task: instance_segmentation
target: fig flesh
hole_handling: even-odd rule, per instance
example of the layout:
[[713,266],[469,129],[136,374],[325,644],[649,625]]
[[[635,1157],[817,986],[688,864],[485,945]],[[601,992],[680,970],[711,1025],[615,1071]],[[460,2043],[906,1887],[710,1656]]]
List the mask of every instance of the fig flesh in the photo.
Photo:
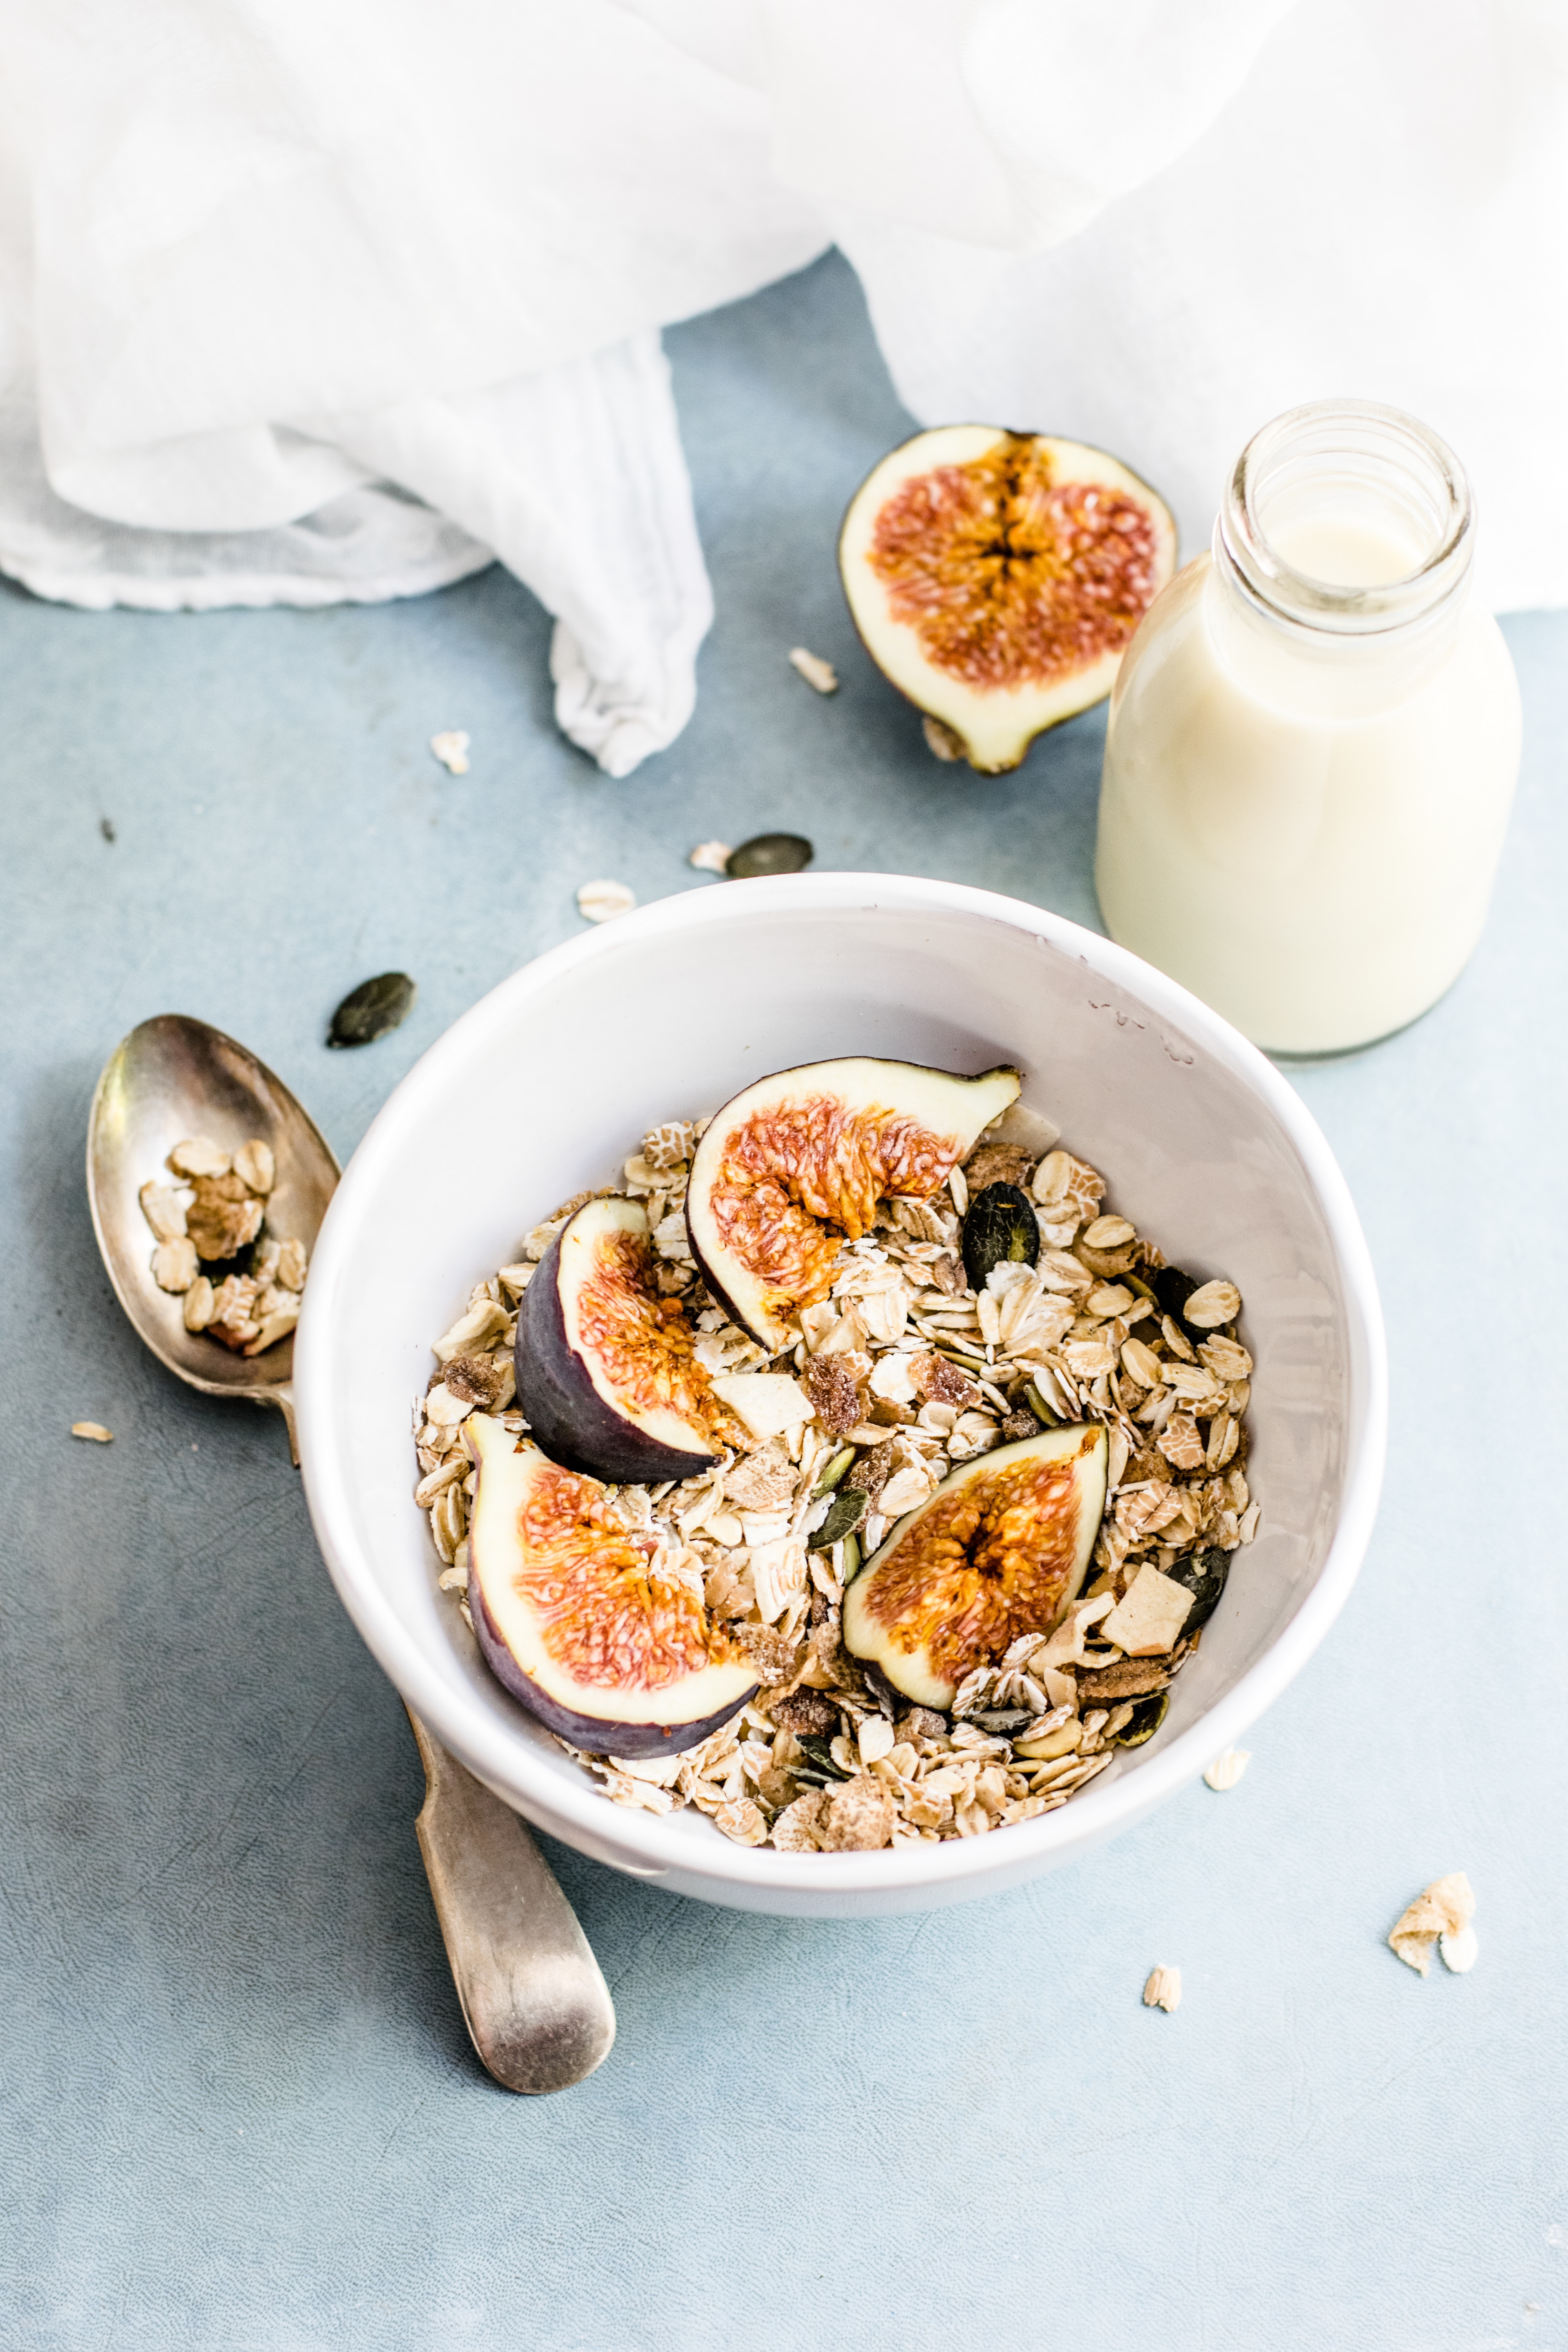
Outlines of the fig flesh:
[[647,1213],[639,1202],[613,1195],[591,1200],[562,1228],[521,1299],[515,1347],[517,1400],[539,1444],[557,1464],[616,1484],[689,1478],[714,1465],[731,1420],[693,1353],[695,1334],[679,1301],[660,1297]]
[[898,1524],[844,1596],[842,1624],[844,1644],[854,1655],[874,1663],[896,1689],[921,1706],[947,1710],[965,1676],[978,1666],[995,1664],[1018,1635],[1049,1630],[1082,1585],[1104,1508],[1108,1442],[1102,1425],[1065,1426],[996,1449],[960,1467]]
[[1131,635],[1174,571],[1176,538],[1171,512],[1151,488],[1109,454],[1071,441],[967,424],[921,432],[881,460],[852,499],[840,534],[840,571],[854,621],[872,658],[894,685],[951,735],[973,768],[991,773],[1017,766],[1036,736],[1108,696]]
[[759,1688],[756,1673],[685,1583],[659,1577],[655,1541],[631,1532],[611,1508],[603,1486],[551,1461],[489,1416],[475,1414],[464,1424],[467,1443],[479,1472],[469,1529],[468,1607],[481,1654],[502,1685],[550,1730],[579,1748],[629,1758],[679,1752],[701,1741],[737,1712]]
[[866,1057],[819,1062],[776,1073],[748,1087],[712,1118],[693,1156],[686,1199],[687,1227],[693,1255],[712,1297],[761,1344],[775,1354],[790,1341],[792,1317],[828,1295],[842,1239],[858,1239],[872,1230],[881,1201],[893,1194],[923,1201],[933,1195],[981,1134],[1018,1096],[1022,1080],[1016,1069],[1002,1066],[970,1078],[910,1064]]

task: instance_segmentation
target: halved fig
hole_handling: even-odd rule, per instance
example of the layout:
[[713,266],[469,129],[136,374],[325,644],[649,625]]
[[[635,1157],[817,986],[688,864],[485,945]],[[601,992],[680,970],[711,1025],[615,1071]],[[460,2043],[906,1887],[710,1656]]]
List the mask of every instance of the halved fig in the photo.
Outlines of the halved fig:
[[1103,1426],[1065,1426],[994,1450],[958,1468],[896,1527],[844,1596],[842,1640],[853,1654],[876,1664],[891,1685],[920,1706],[947,1709],[964,1677],[977,1666],[994,1664],[1021,1633],[1049,1629],[1082,1585],[1104,1508],[1108,1444]]
[[829,1291],[841,1242],[870,1232],[881,1201],[894,1194],[923,1201],[935,1193],[983,1130],[1019,1095],[1021,1075],[1005,1066],[969,1077],[895,1061],[851,1057],[802,1066],[760,1079],[733,1098],[710,1120],[693,1158],[685,1200],[691,1251],[710,1293],[757,1341],[776,1354],[790,1339],[790,1318]]
[[521,1299],[515,1347],[517,1400],[540,1446],[561,1465],[618,1484],[689,1478],[714,1464],[732,1423],[693,1353],[695,1333],[679,1300],[659,1296],[647,1211],[629,1198],[597,1197],[577,1211],[557,1236]]
[[1175,569],[1176,534],[1172,514],[1152,490],[1115,458],[1085,444],[963,424],[921,432],[883,458],[851,500],[840,535],[840,569],[852,616],[873,659],[896,687],[956,740],[956,749],[974,768],[990,773],[1016,767],[1036,736],[1108,696],[1131,635]]
[[666,1582],[657,1575],[655,1539],[632,1533],[610,1508],[603,1486],[551,1461],[532,1444],[518,1450],[512,1434],[492,1417],[475,1414],[465,1424],[466,1442],[479,1474],[469,1525],[468,1607],[481,1653],[500,1683],[547,1727],[579,1748],[631,1758],[678,1752],[700,1742],[736,1713],[759,1688],[756,1672],[684,1582]]

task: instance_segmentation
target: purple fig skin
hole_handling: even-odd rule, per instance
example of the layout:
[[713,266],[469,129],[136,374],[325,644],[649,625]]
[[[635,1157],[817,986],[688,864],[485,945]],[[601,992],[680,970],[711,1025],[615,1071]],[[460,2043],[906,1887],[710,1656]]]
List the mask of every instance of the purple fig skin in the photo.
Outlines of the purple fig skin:
[[498,1680],[543,1727],[578,1749],[595,1755],[609,1753],[634,1759],[682,1752],[701,1743],[756,1696],[760,1685],[754,1685],[723,1710],[694,1723],[667,1726],[620,1720],[574,1712],[552,1699],[523,1672],[494,1624],[477,1579],[470,1579],[468,1594],[470,1614],[481,1655]]
[[521,1299],[513,1351],[518,1402],[541,1449],[563,1467],[616,1485],[689,1479],[714,1465],[721,1456],[711,1451],[680,1451],[655,1439],[609,1405],[595,1389],[585,1363],[568,1340],[559,1284],[562,1243],[571,1224],[554,1240]]

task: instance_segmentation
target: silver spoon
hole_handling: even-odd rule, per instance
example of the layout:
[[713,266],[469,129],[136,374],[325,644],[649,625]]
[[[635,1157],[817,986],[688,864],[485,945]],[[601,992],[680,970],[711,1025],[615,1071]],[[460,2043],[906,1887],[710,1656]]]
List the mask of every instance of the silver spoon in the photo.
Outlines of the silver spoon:
[[[281,1410],[296,1465],[291,1335],[251,1360],[184,1327],[182,1299],[160,1290],[150,1272],[154,1240],[138,1194],[148,1179],[165,1181],[164,1157],[180,1140],[205,1136],[231,1151],[253,1138],[271,1147],[277,1171],[267,1218],[279,1238],[298,1238],[310,1253],[340,1172],[331,1150],[291,1092],[246,1048],[200,1020],[163,1014],[137,1026],[111,1055],[96,1088],[88,1129],[87,1179],[93,1224],[110,1282],[134,1328],[167,1368],[204,1392],[249,1399]],[[437,1744],[409,1710],[427,1782],[416,1830],[464,2019],[479,2057],[496,2080],[515,2092],[547,2093],[580,2082],[606,2057],[615,2037],[615,2011],[600,1968],[558,1883],[522,1821]]]

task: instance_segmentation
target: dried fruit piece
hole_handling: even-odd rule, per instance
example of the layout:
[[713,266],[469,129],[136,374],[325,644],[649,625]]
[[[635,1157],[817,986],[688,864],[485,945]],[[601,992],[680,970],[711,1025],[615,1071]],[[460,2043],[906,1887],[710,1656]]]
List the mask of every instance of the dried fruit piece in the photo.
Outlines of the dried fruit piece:
[[517,1452],[513,1434],[491,1417],[475,1414],[464,1425],[465,1441],[479,1471],[470,1520],[468,1606],[481,1653],[500,1681],[550,1729],[579,1748],[631,1759],[675,1753],[695,1746],[730,1719],[758,1691],[758,1674],[683,1581],[660,1575],[655,1539],[632,1534],[608,1505],[604,1487],[549,1461],[535,1446]]
[[724,867],[729,878],[752,878],[799,871],[810,865],[815,854],[812,843],[803,836],[786,833],[772,833],[753,836],[731,852]]
[[1019,1094],[1020,1074],[1005,1066],[970,1078],[898,1062],[855,1058],[808,1065],[761,1079],[734,1097],[710,1122],[692,1160],[684,1209],[692,1254],[710,1292],[737,1321],[773,1354],[786,1345],[798,1310],[824,1297],[831,1286],[841,1237],[858,1238],[870,1232],[882,1200],[895,1193],[921,1202],[931,1197],[983,1129]]
[[964,1677],[978,1667],[994,1664],[1022,1633],[1048,1631],[1082,1585],[1104,1506],[1107,1441],[1104,1428],[1096,1424],[1046,1432],[1026,1442],[996,1449],[955,1471],[891,1533],[845,1596],[843,1623],[844,1644],[854,1655],[874,1661],[895,1688],[924,1706],[948,1708]]
[[714,1464],[732,1425],[695,1352],[695,1332],[679,1298],[661,1297],[647,1213],[640,1202],[614,1195],[592,1199],[573,1215],[552,1243],[520,1306],[515,1348],[517,1398],[539,1444],[560,1465],[617,1483],[690,1478]]
[[1101,1630],[1105,1637],[1132,1657],[1161,1656],[1171,1650],[1185,1627],[1194,1602],[1190,1591],[1148,1562],[1142,1566],[1128,1591],[1105,1619]]
[[326,1043],[333,1048],[357,1047],[374,1042],[400,1025],[414,1004],[416,984],[405,973],[393,971],[377,975],[359,985],[343,999],[332,1014]]
[[1040,1236],[1038,1222],[1028,1196],[1015,1182],[992,1182],[973,1198],[963,1228],[963,1256],[971,1288],[978,1293],[985,1288],[987,1277],[994,1266],[1010,1261],[1034,1266],[1039,1256]]
[[840,569],[852,615],[870,655],[892,683],[958,741],[973,767],[990,772],[1017,766],[1035,736],[1108,695],[1128,642],[1175,566],[1175,527],[1163,500],[1112,457],[1078,443],[980,425],[955,425],[918,434],[881,461],[852,499],[840,537]]

